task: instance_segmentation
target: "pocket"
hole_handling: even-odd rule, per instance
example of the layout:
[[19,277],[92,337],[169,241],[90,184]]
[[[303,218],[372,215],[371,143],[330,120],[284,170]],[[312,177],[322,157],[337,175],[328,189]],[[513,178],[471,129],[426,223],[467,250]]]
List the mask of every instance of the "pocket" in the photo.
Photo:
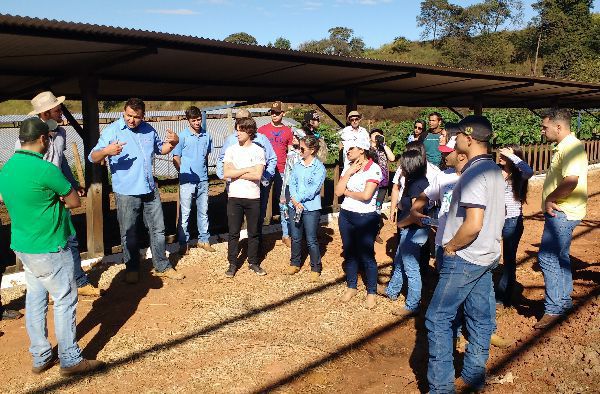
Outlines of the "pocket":
[[57,263],[53,263],[53,254],[23,254],[19,253],[19,258],[22,260],[23,264],[36,278],[41,279],[46,278],[52,275],[55,271]]

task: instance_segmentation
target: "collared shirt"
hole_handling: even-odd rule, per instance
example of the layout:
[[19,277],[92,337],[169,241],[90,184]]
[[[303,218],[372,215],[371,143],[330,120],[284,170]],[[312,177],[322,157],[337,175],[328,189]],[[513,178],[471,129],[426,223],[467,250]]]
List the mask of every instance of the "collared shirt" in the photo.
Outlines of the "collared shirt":
[[[377,186],[381,181],[382,177],[381,168],[370,159],[363,169],[353,174],[349,179],[346,186],[346,189],[353,192],[363,192],[366,187],[367,183],[375,183]],[[377,192],[375,192],[369,201],[358,200],[346,195],[340,207],[343,209],[353,212],[362,213],[376,212],[376,204]],[[350,166],[343,169],[342,176],[343,176]]]
[[[257,133],[253,143],[259,146],[264,150],[266,163],[264,172],[262,176],[268,180],[272,178],[276,170],[277,158],[272,146],[265,135]],[[228,136],[225,140],[218,156],[216,166],[216,170],[217,176],[221,179],[223,179],[223,161],[227,148],[235,144],[238,144],[237,134],[235,132]]]
[[447,216],[442,242],[445,246],[456,234],[464,222],[467,208],[480,208],[484,210],[482,227],[474,240],[463,248],[456,251],[457,255],[473,264],[487,266],[496,262],[500,258],[502,231],[505,220],[504,179],[500,168],[489,155],[479,155],[468,161],[464,167],[460,177],[453,190],[452,198]]
[[[320,193],[326,174],[325,166],[315,157],[308,166],[301,160],[294,165],[290,175],[289,186],[290,196],[302,204],[306,211],[315,211],[321,209],[321,198]],[[290,201],[290,206],[294,205]]]
[[51,163],[44,160],[42,154],[26,150],[17,150],[0,171],[0,192],[8,210],[11,220],[11,249],[18,252],[32,254],[53,253],[66,246],[68,237],[75,234],[67,209],[63,203],[59,201],[59,197],[69,194],[72,190],[72,186],[57,167]]
[[207,162],[206,159],[212,148],[212,139],[209,133],[204,130],[200,130],[200,133],[196,133],[189,128],[179,133],[179,142],[172,152],[173,156],[180,156],[180,165],[179,174],[180,184],[191,183],[196,183],[203,182],[208,180]]
[[125,142],[122,152],[118,155],[107,157],[112,178],[112,187],[114,192],[125,195],[141,195],[151,193],[156,188],[153,176],[153,159],[155,154],[161,154],[163,143],[156,131],[151,125],[144,121],[136,129],[129,129],[123,117],[121,117],[103,130],[97,143],[88,156],[88,160],[92,161],[91,152],[102,150],[114,141]]
[[585,217],[587,205],[587,186],[588,158],[584,147],[580,140],[576,138],[572,133],[553,148],[554,153],[552,157],[551,164],[544,181],[542,197],[542,211],[544,211],[545,202],[548,195],[555,190],[565,177],[572,176],[578,176],[577,186],[567,197],[557,200],[556,203],[565,214],[568,220],[581,220]]
[[[75,188],[79,187],[79,183],[75,179],[67,160],[65,159],[66,143],[67,137],[65,129],[63,127],[59,127],[54,131],[49,132],[49,146],[47,151],[43,156],[44,160],[50,162],[62,170],[63,174],[71,184]],[[15,151],[21,148],[20,140],[17,138],[15,145]]]

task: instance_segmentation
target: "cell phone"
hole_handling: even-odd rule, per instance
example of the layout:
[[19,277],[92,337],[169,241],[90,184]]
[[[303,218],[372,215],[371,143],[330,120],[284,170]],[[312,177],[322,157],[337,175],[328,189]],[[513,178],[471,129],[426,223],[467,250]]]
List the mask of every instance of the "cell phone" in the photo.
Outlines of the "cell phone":
[[439,223],[439,221],[440,220],[429,217],[425,217],[421,219],[421,221],[422,225],[426,225],[436,227],[438,227]]

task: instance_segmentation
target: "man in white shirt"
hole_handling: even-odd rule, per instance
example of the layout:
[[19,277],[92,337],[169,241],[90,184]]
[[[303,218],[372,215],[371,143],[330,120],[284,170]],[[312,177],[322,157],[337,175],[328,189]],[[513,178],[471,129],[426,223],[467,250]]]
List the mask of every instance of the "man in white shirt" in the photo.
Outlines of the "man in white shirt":
[[343,168],[346,168],[349,162],[347,155],[348,147],[347,141],[353,141],[359,138],[359,136],[365,137],[369,140],[369,135],[367,130],[360,125],[360,122],[363,116],[357,111],[351,111],[347,116],[347,120],[349,125],[344,128],[337,133],[340,135],[341,142],[343,145],[343,152],[344,164]]
[[229,234],[228,247],[228,255],[229,267],[226,273],[227,277],[233,278],[239,268],[238,261],[238,250],[241,227],[245,216],[247,224],[248,242],[248,255],[249,269],[262,276],[267,274],[260,266],[258,258],[259,242],[260,188],[260,182],[266,162],[264,150],[252,142],[257,133],[256,122],[251,118],[243,118],[236,121],[238,143],[229,147],[225,150],[223,173],[224,177],[230,179],[228,190],[228,201],[227,210]]

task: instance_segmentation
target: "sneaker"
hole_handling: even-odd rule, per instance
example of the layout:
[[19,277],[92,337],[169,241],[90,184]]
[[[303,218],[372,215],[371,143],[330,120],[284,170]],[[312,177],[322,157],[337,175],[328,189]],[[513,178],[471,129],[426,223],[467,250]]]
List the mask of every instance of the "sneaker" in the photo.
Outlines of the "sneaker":
[[380,244],[383,244],[384,242],[382,238],[378,235],[377,234],[375,241]]
[[139,271],[129,271],[125,273],[125,282],[129,284],[137,284],[139,281]]
[[266,271],[256,264],[250,264],[249,266],[249,270],[251,270],[260,276],[264,276],[267,275]]
[[78,288],[78,295],[83,296],[96,297],[100,297],[103,293],[103,291],[99,288],[93,286],[93,285],[89,283],[84,286]]
[[211,244],[207,242],[205,243],[200,243],[199,242],[198,247],[208,252],[212,252],[210,253],[216,252],[216,249],[215,249],[210,245]]
[[402,309],[392,311],[392,314],[395,316],[401,317],[405,317],[407,318],[416,316],[418,313],[418,311],[414,310],[410,310],[405,308],[405,307],[400,308]]
[[282,242],[286,247],[291,248],[291,237],[287,236],[286,237],[282,237]]
[[2,309],[2,312],[0,316],[0,320],[12,320],[19,319],[23,317],[23,314],[16,310],[8,309]]
[[162,277],[177,280],[181,280],[185,278],[185,275],[181,274],[171,267],[164,270],[166,271],[160,272],[154,270],[154,275],[158,277]]
[[37,367],[32,367],[32,373],[38,375],[53,367],[58,361],[58,359],[54,354],[51,359],[45,363]]
[[299,272],[300,271],[300,267],[292,265],[291,265],[286,268],[285,274],[289,275],[293,275]]
[[321,273],[319,272],[311,271],[309,278],[309,281],[312,282],[318,282],[320,279]]
[[68,368],[60,368],[60,373],[63,377],[76,375],[85,374],[98,370],[102,368],[106,365],[104,362],[97,360],[91,360],[83,359],[80,363]]
[[236,265],[230,264],[229,268],[228,269],[225,274],[225,276],[229,278],[233,278],[235,275],[238,269]]

